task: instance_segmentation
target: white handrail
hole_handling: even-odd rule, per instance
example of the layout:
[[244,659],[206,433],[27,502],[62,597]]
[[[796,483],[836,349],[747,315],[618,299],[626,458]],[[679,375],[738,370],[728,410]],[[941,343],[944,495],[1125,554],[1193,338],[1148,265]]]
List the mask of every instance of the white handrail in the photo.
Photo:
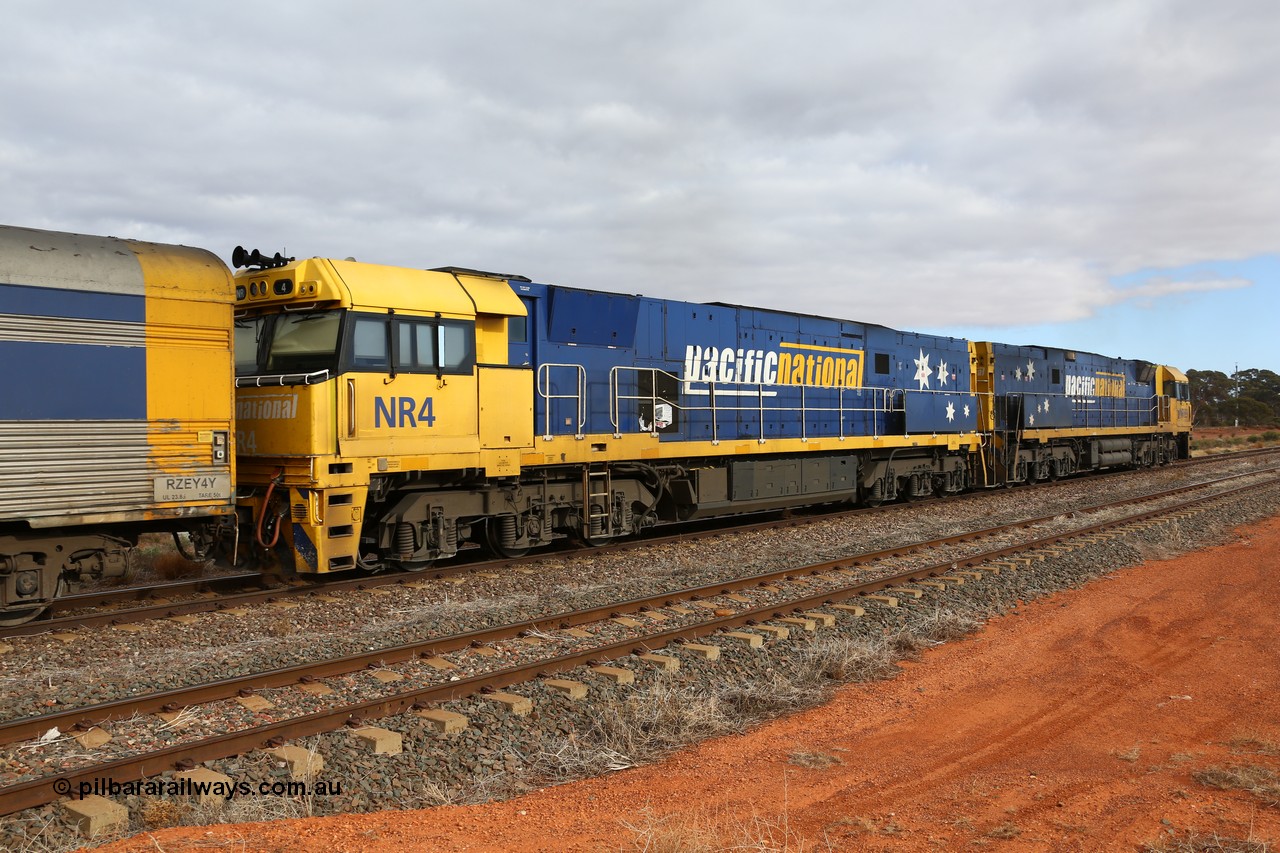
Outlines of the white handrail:
[[[538,392],[545,402],[544,407],[544,429],[543,440],[550,441],[553,437],[550,422],[551,418],[552,400],[567,399],[576,401],[577,422],[575,436],[578,440],[584,438],[584,429],[586,421],[586,408],[585,404],[586,388],[586,368],[580,364],[558,363],[544,363],[538,367]],[[575,372],[575,392],[571,394],[552,394],[550,390],[550,373],[553,368],[571,370]]]
[[[656,367],[615,366],[611,369],[609,379],[609,414],[615,437],[621,437],[622,405],[627,402],[648,404],[654,412],[659,404],[669,405],[674,411],[687,413],[706,412],[710,414],[713,444],[719,444],[719,422],[722,414],[752,411],[757,417],[760,430],[759,443],[766,443],[765,431],[768,415],[775,415],[780,422],[788,414],[799,414],[802,440],[820,437],[810,435],[808,417],[817,414],[835,414],[840,424],[830,437],[846,438],[845,418],[860,413],[868,416],[873,434],[878,437],[890,414],[905,412],[906,398],[904,390],[873,387],[857,389],[836,385],[801,386],[706,382],[706,405],[695,405],[665,398],[657,393],[659,377],[666,377],[674,385],[688,385],[683,378]],[[798,406],[766,405],[766,398],[782,390],[799,387],[800,399]],[[640,386],[639,376],[648,376],[649,393],[625,393],[623,374],[634,375],[636,388]],[[811,404],[811,393],[822,390],[837,391],[835,405],[817,406]],[[870,397],[864,406],[848,405],[844,398],[844,391],[857,390]],[[751,404],[725,404],[723,397],[756,398]],[[969,391],[921,391],[938,394],[969,394]],[[655,438],[660,434],[653,424],[647,429]],[[733,385],[732,389],[724,389],[725,384]]]

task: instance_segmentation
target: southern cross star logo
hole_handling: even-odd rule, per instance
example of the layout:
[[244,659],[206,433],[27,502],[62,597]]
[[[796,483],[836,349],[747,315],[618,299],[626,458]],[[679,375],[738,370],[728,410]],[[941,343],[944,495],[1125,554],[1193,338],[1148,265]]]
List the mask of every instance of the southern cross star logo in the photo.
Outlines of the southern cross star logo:
[[940,387],[945,386],[948,378],[948,366],[946,362],[941,362],[938,366],[936,375],[939,382]]
[[1020,367],[1015,369],[1015,376],[1018,381],[1022,381],[1022,372]]
[[954,405],[949,401],[946,407],[946,417],[949,422],[954,421],[955,414],[955,410]]
[[1026,373],[1026,377],[1028,381],[1034,379],[1035,370],[1034,363],[1029,359],[1027,366]]
[[931,371],[929,364],[929,356],[924,354],[921,348],[919,356],[914,362],[917,368],[914,378],[919,384],[919,391],[928,388]]
[[966,418],[970,415],[970,407],[966,404],[963,408],[963,413]]

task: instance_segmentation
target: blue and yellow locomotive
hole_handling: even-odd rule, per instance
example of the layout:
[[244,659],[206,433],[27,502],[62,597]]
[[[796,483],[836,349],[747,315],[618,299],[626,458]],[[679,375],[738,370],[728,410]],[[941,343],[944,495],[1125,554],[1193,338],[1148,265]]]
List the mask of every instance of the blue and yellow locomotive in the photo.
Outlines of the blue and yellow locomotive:
[[1158,465],[1189,454],[1191,411],[1187,378],[1180,370],[1168,366],[1053,348],[973,342],[974,386],[983,402],[983,430],[987,437],[981,460],[985,482],[992,485],[1033,482],[1100,468]]
[[[666,522],[806,504],[886,501],[1047,478],[1095,468],[1163,462],[1185,453],[1190,420],[1181,373],[1143,363],[911,333],[875,325],[725,304],[700,304],[562,287],[466,269],[407,270],[349,261],[264,259],[237,274],[238,398],[243,520],[260,550],[276,552],[295,572],[424,568],[473,542],[512,555],[568,536],[593,544]],[[1110,372],[1126,376],[1100,389],[1097,377]]]

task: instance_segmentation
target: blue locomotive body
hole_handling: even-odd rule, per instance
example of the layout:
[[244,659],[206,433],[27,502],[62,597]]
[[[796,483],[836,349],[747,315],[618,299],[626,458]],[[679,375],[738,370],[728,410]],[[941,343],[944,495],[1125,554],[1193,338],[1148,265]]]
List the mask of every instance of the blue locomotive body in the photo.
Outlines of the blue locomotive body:
[[549,285],[514,283],[528,311],[527,327],[512,346],[512,364],[528,364],[537,371],[536,430],[545,435],[652,432],[664,442],[685,442],[831,438],[852,439],[868,437],[973,433],[977,428],[977,405],[970,387],[968,342],[960,339],[898,331],[883,326],[718,303],[704,304],[572,289]]
[[1129,360],[1054,348],[990,344],[994,356],[993,379],[997,404],[994,428],[1013,430],[1050,429],[1099,429],[1155,426],[1158,420],[1156,366],[1147,361]]

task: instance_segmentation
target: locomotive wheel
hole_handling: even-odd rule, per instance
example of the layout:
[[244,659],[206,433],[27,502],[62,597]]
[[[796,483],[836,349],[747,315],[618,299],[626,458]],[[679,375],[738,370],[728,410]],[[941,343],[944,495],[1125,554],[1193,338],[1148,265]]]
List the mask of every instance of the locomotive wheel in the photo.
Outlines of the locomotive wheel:
[[[137,561],[138,549],[135,547],[127,550],[125,554],[125,567],[123,573],[117,576],[118,582],[123,583],[128,583],[134,580],[138,568]],[[176,542],[176,534],[174,534]]]
[[572,537],[577,543],[585,547],[592,548],[599,548],[610,544],[615,539],[609,538],[593,538],[579,532]]
[[43,614],[50,607],[50,602],[43,602],[24,609],[7,611],[0,614],[0,628],[14,627],[28,623]]
[[485,542],[491,552],[500,557],[511,559],[522,557],[528,554],[530,550],[529,546],[521,547],[512,547],[503,545],[500,539],[500,534],[495,519],[491,519],[485,523]]

